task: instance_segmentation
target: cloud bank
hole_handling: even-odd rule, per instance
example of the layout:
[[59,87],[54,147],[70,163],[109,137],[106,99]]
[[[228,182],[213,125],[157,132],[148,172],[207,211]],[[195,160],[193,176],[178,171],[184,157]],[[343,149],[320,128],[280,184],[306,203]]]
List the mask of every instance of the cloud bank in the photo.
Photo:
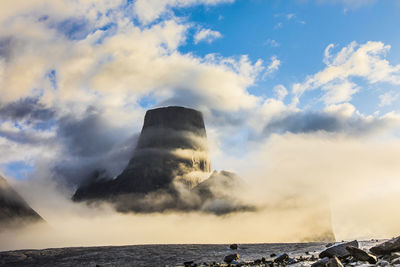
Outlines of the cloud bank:
[[[251,88],[286,64],[272,54],[265,59],[252,59],[247,55],[223,56],[219,54],[195,55],[180,50],[199,26],[175,14],[173,10],[201,5],[209,7],[234,1],[179,1],[65,1],[35,0],[31,1],[0,1],[0,170],[5,174],[11,163],[22,162],[34,169],[24,182],[11,179],[17,189],[58,232],[57,238],[38,239],[36,246],[99,244],[149,243],[156,238],[161,242],[232,242],[231,232],[242,232],[235,242],[302,241],[311,230],[308,226],[319,219],[329,217],[325,212],[329,204],[321,208],[323,214],[299,207],[297,185],[302,185],[300,192],[312,193],[312,199],[301,199],[301,203],[319,203],[319,192],[326,192],[332,200],[333,221],[344,227],[335,227],[338,238],[368,237],[372,232],[378,237],[390,236],[397,231],[398,217],[383,214],[397,201],[395,181],[398,168],[395,160],[398,147],[399,116],[395,112],[364,114],[352,103],[354,98],[365,90],[359,79],[368,85],[383,84],[398,85],[400,81],[400,67],[387,59],[391,45],[376,41],[361,43],[353,42],[344,46],[327,45],[323,58],[324,67],[293,84],[280,83],[272,88],[263,88],[273,96],[252,93]],[[113,178],[126,166],[135,146],[146,109],[165,105],[182,105],[198,109],[204,114],[212,159],[216,167],[234,171],[255,188],[249,200],[269,211],[252,214],[240,213],[228,218],[219,218],[202,214],[163,214],[136,216],[116,214],[108,206],[90,207],[71,203],[69,199],[77,186],[101,166]],[[316,101],[322,108],[303,106],[303,95],[318,92]],[[10,247],[20,248],[26,240],[20,236],[14,240],[9,233]],[[372,208],[385,222],[380,224],[366,213]],[[117,223],[125,226],[129,234],[125,235],[109,226]],[[383,179],[385,187],[379,187],[382,198],[370,190]],[[179,236],[168,230],[177,223],[183,234]],[[91,236],[85,241],[78,237],[85,230]],[[390,97],[382,95],[382,105],[389,105]],[[110,234],[98,235],[103,228],[112,229]],[[363,201],[367,201],[369,209],[361,209]],[[282,221],[282,211],[291,219]],[[165,222],[162,227],[153,220]],[[278,228],[292,229],[285,233]],[[386,205],[384,209],[378,209],[379,204]],[[195,234],[191,229],[201,227]],[[128,227],[134,223],[138,228]],[[362,223],[364,228],[356,227]]]

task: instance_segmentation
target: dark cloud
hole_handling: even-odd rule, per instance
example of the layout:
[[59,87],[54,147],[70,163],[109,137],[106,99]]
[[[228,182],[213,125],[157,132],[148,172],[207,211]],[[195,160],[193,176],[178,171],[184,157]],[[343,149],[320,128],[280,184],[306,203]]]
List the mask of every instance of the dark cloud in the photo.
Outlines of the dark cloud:
[[73,115],[68,115],[61,118],[58,122],[58,129],[57,134],[59,138],[61,138],[65,146],[69,153],[75,156],[80,156],[85,157],[98,155],[110,151],[113,146],[121,140],[120,136],[121,136],[117,129],[112,128],[102,116],[102,112],[96,108],[90,107],[83,118],[78,118]]
[[69,18],[62,21],[57,24],[56,28],[59,32],[63,34],[68,38],[72,40],[80,40],[85,39],[87,35],[91,32],[91,29],[89,21],[85,18],[81,17],[82,18]]
[[288,132],[297,134],[300,133],[310,133],[322,131],[330,133],[343,133],[349,135],[363,136],[386,128],[390,122],[388,119],[382,118],[365,118],[358,115],[355,115],[351,117],[345,117],[339,114],[323,112],[301,111],[302,112],[292,113],[272,119],[264,128],[263,133],[264,136],[268,136],[273,133],[283,133]]
[[54,140],[54,138],[43,135],[39,132],[30,132],[24,131],[22,130],[16,133],[15,131],[3,130],[0,129],[0,136],[12,142],[22,144],[27,144],[34,145],[36,146],[49,144],[56,140]]
[[0,39],[0,57],[1,57],[7,60],[9,59],[12,53],[12,47],[13,39],[10,37],[1,38]]
[[100,172],[110,179],[119,174],[128,163],[132,155],[138,139],[138,134],[134,132],[128,132],[123,129],[114,127],[105,119],[102,111],[96,108],[88,107],[86,114],[82,117],[78,117],[74,115],[68,115],[64,116],[57,121],[57,140],[62,143],[63,150],[63,154],[53,162],[53,172],[55,177],[73,187],[81,184],[91,179],[94,173]]
[[[117,143],[108,151],[85,157],[81,156],[76,156],[72,154],[67,154],[62,158],[55,161],[52,169],[55,177],[54,178],[62,181],[68,185],[74,187],[102,178],[111,179],[121,173],[123,169],[127,166],[130,158],[131,158],[138,139],[138,134],[134,134],[129,137],[121,140]],[[101,146],[102,138],[94,140]]]
[[0,107],[0,118],[6,119],[17,120],[22,120],[22,119],[30,121],[46,121],[54,118],[55,114],[54,110],[48,108],[39,102],[38,98],[26,98],[18,101],[7,104]]

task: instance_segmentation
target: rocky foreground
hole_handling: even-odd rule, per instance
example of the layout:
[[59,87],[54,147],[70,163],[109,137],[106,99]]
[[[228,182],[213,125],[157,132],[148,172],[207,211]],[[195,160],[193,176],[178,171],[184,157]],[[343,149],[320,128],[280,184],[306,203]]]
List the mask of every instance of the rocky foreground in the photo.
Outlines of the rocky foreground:
[[348,267],[361,266],[365,267],[374,266],[400,266],[400,237],[389,240],[354,241],[325,244],[325,243],[258,244],[206,245],[145,245],[110,247],[91,247],[61,248],[38,250],[24,250],[0,252],[0,266],[83,266],[87,267],[124,266],[180,266],[184,267],[215,266],[246,266],[291,267],[309,266],[314,267]]
[[[291,257],[286,253],[282,253],[278,255],[272,253],[269,258],[264,257],[248,262],[240,262],[240,255],[237,253],[230,254],[224,257],[224,264],[214,263],[204,263],[200,266],[267,266],[271,267],[288,266],[334,267],[355,266],[400,266],[400,236],[373,246],[368,249],[361,249],[358,241],[356,240],[348,242],[332,243],[326,245],[327,248],[320,252],[317,258],[314,254],[310,255],[310,252],[305,252],[305,255],[301,255],[296,257]],[[185,262],[183,266],[198,266],[198,265],[193,262]],[[238,250],[238,245],[234,244],[229,247],[233,250]]]

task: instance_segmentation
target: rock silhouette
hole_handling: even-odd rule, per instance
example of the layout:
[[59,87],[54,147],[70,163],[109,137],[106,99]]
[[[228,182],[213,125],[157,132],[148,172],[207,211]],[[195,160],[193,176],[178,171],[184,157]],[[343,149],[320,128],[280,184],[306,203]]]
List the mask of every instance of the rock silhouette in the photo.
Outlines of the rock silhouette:
[[[182,107],[170,106],[171,107],[158,108],[147,111],[145,117],[143,127],[134,153],[127,166],[117,178],[111,179],[105,177],[101,171],[94,173],[90,182],[80,187],[73,196],[74,201],[87,201],[108,200],[116,205],[117,210],[124,212],[132,211],[139,212],[158,212],[168,210],[200,210],[222,214],[240,210],[253,209],[249,206],[240,204],[230,196],[232,191],[240,184],[238,177],[228,172],[211,172],[211,163],[209,157],[206,131],[202,114],[196,110]],[[213,205],[213,200],[216,196],[223,205]],[[217,190],[216,185],[222,185],[222,187]]]
[[5,228],[12,227],[19,227],[24,225],[28,223],[44,222],[40,215],[31,208],[25,201],[7,182],[4,178],[0,176],[0,231]]

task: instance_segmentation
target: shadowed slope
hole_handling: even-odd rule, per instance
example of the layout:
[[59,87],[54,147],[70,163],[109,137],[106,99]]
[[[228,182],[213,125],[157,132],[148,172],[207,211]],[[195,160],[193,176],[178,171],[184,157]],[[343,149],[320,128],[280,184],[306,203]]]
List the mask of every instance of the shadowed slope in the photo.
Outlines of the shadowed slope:
[[190,188],[195,186],[209,176],[211,169],[211,165],[208,154],[207,139],[203,118],[201,113],[195,110],[182,107],[168,107],[164,108],[159,108],[147,111],[142,131],[135,152],[128,165],[120,175],[115,180],[105,179],[98,179],[94,178],[91,183],[78,189],[73,198],[75,200],[99,199],[109,198],[117,195],[134,193],[141,194],[145,194],[159,190],[175,191],[173,183],[180,183]]
[[0,232],[3,228],[10,227],[17,227],[22,225],[26,223],[37,222],[44,222],[40,215],[33,210],[25,201],[7,182],[4,178],[0,176]]

